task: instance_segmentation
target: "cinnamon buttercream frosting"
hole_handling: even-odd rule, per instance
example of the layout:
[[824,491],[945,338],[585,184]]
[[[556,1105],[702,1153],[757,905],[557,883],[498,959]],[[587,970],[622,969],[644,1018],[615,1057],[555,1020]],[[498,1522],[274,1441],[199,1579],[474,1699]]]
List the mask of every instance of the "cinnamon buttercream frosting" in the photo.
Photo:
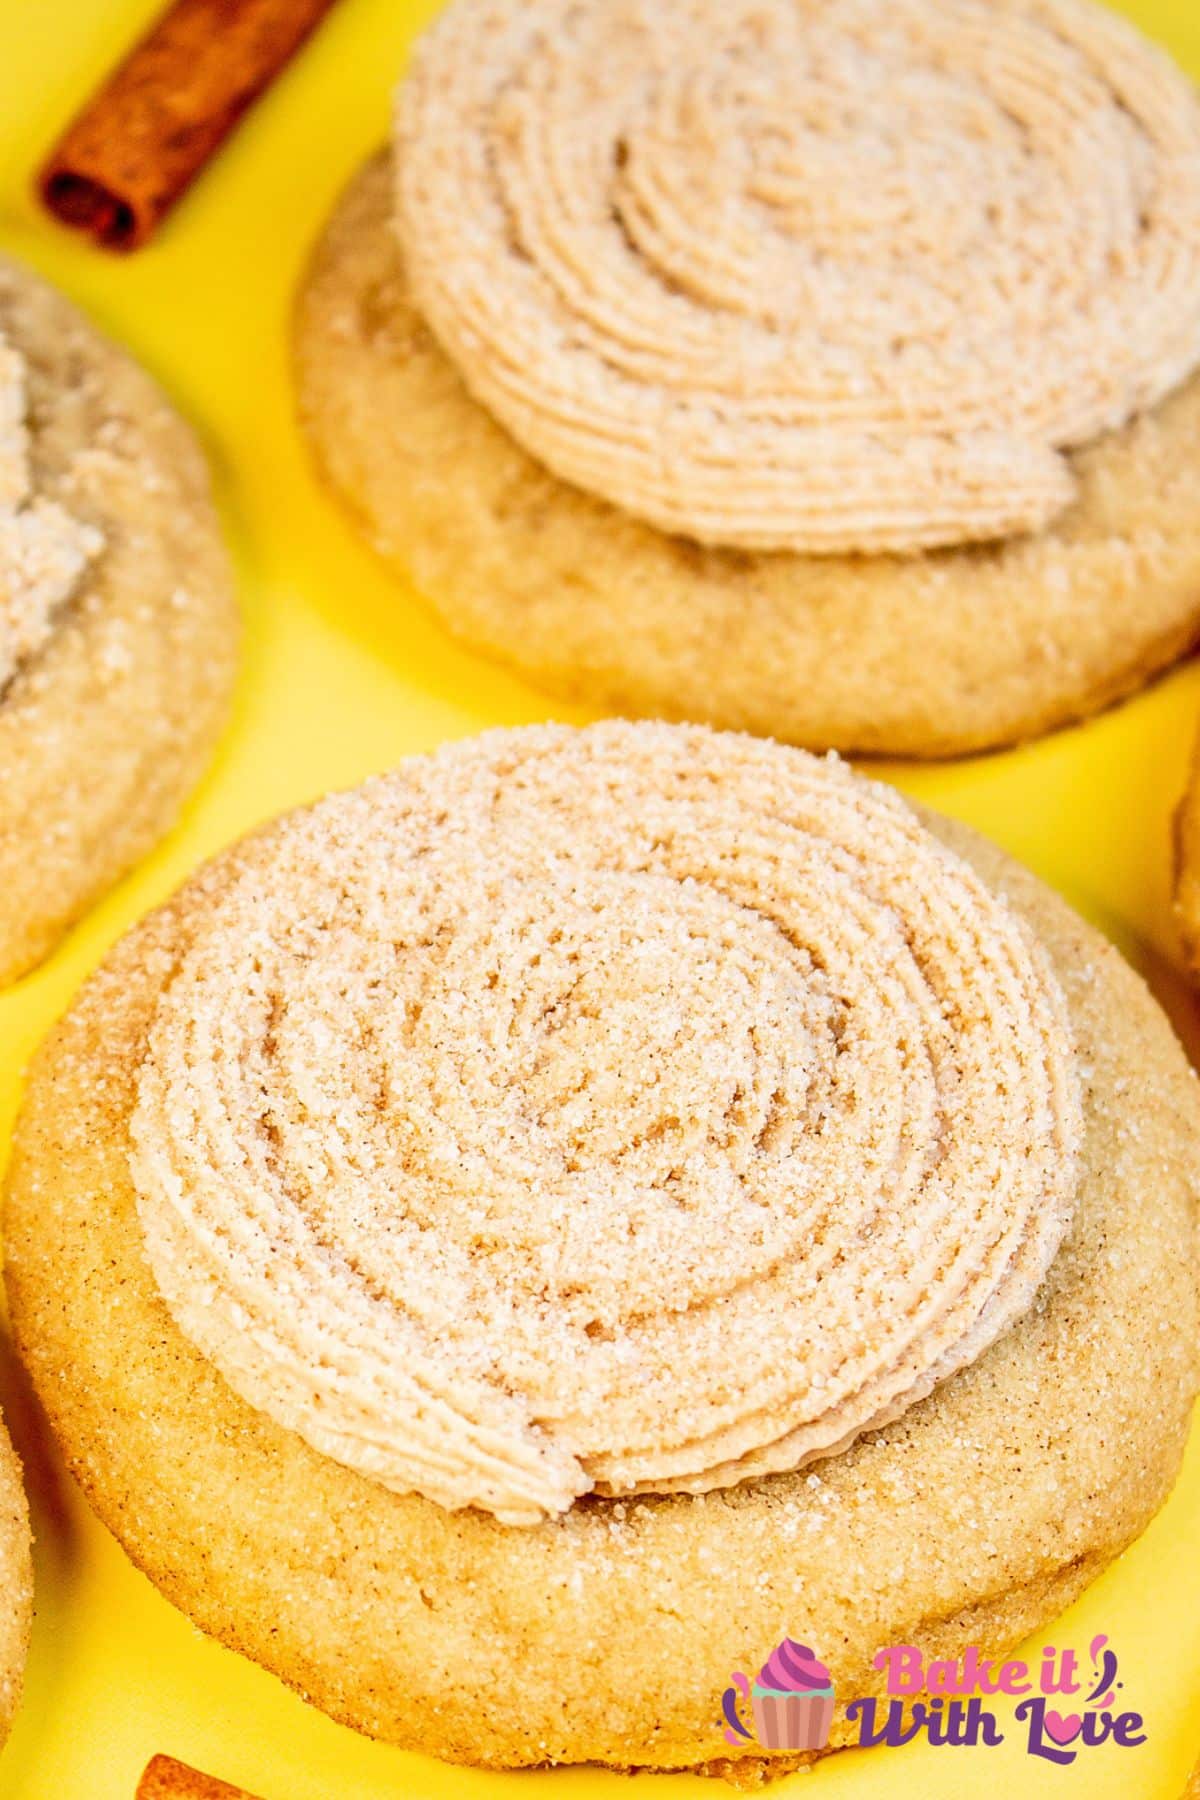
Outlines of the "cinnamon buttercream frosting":
[[811,553],[915,551],[1038,530],[1070,505],[1076,486],[1064,452],[1092,441],[1165,397],[1200,364],[1200,106],[1170,59],[1103,7],[1076,0],[456,0],[423,41],[398,99],[398,230],[419,307],[475,397],[552,472],[667,531],[726,546]]
[[102,534],[73,518],[61,505],[35,493],[30,462],[26,408],[25,365],[22,356],[0,334],[0,692],[20,666],[49,640],[57,610],[73,593],[84,569],[103,547]]
[[711,1489],[828,1454],[904,1409],[978,1354],[1029,1307],[1067,1226],[1074,1198],[1081,1099],[1063,998],[1039,946],[1009,908],[892,793],[832,760],[698,728],[616,723],[488,733],[285,818],[221,861],[182,904],[182,953],[158,1000],[132,1116],[132,1165],[145,1241],[158,1285],[175,1320],[244,1398],[326,1454],[393,1488],[522,1524],[562,1511],[583,1493]]

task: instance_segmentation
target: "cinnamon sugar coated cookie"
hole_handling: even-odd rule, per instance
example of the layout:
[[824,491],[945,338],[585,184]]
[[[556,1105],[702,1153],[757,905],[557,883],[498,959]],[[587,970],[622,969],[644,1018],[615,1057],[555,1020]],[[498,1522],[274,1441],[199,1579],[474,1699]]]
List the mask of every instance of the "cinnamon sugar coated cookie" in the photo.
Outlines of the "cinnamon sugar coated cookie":
[[1080,1131],[1079,1085],[1062,991],[1016,921],[892,794],[831,763],[787,758],[754,742],[615,725],[584,736],[553,730],[487,737],[293,817],[214,896],[157,1008],[130,1126],[139,1214],[154,1275],[178,1323],[245,1397],[330,1455],[394,1488],[524,1525],[565,1509],[584,1492],[705,1491],[829,1454],[921,1398],[1026,1312],[1071,1219]]
[[234,672],[237,627],[229,567],[220,541],[203,458],[193,436],[142,371],[98,334],[64,298],[21,267],[3,259],[0,263],[0,983],[13,980],[45,955],[79,914],[151,847],[171,824],[207,759],[224,717]]
[[21,1695],[24,1668],[32,1621],[33,1593],[30,1522],[22,1482],[21,1465],[0,1422],[0,1745],[8,1735]]
[[419,45],[396,106],[397,224],[417,303],[471,391],[549,469],[668,531],[743,549],[869,552],[955,545],[1043,527],[1069,506],[1075,487],[1060,452],[1088,442],[1166,396],[1200,361],[1200,109],[1182,76],[1112,13],[1083,0],[759,0],[641,0],[456,0]]
[[1200,104],[1169,58],[1091,0],[861,0],[567,5],[566,0],[455,0],[418,49],[399,95],[393,153],[352,184],[318,247],[298,305],[297,360],[301,413],[322,469],[380,551],[413,579],[455,634],[555,692],[625,710],[746,728],[814,746],[938,756],[1007,743],[1084,715],[1128,692],[1179,655],[1200,632]]
[[1166,1019],[1119,955],[1046,889],[990,846],[827,759],[699,728],[613,723],[485,734],[272,823],[217,859],[120,943],[34,1061],[9,1176],[5,1226],[10,1305],[19,1346],[74,1473],[136,1562],[195,1621],[361,1731],[453,1759],[499,1767],[589,1760],[625,1767],[709,1767],[746,1782],[798,1759],[730,1755],[718,1712],[725,1681],[786,1636],[817,1645],[839,1694],[877,1691],[871,1658],[882,1643],[998,1653],[1054,1616],[1142,1529],[1173,1483],[1197,1382],[1200,1095]]

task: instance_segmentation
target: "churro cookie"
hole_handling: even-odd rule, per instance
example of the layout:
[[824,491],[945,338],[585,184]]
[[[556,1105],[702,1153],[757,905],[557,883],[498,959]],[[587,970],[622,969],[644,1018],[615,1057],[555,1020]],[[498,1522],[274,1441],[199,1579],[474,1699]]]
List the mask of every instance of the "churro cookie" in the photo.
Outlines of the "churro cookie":
[[454,633],[550,689],[620,710],[741,727],[816,747],[940,756],[1007,743],[1084,715],[1128,692],[1180,655],[1200,628],[1200,110],[1184,77],[1125,22],[1084,0],[643,0],[456,0],[421,45],[400,93],[394,147],[353,182],[318,248],[298,305],[297,352],[301,413],[321,466],[380,550],[413,578]]
[[136,1561],[196,1621],[359,1730],[491,1766],[570,1761],[761,1770],[725,1744],[719,1706],[725,1681],[786,1636],[816,1647],[840,1694],[871,1690],[880,1644],[1005,1647],[1057,1611],[1143,1527],[1173,1481],[1197,1379],[1196,1204],[1200,1101],[1182,1052],[1139,979],[1066,906],[992,848],[828,758],[702,728],[616,722],[489,733],[277,821],[218,858],[116,948],[33,1066],[9,1181],[8,1278],[17,1338],[72,1468]]
[[0,1745],[7,1736],[20,1699],[24,1667],[32,1620],[33,1593],[30,1522],[22,1482],[21,1465],[0,1422]]
[[97,333],[63,297],[11,261],[0,260],[0,982],[13,980],[45,955],[75,918],[146,851],[169,826],[209,755],[223,718],[233,676],[237,631],[229,568],[218,535],[203,458],[191,433],[142,371]]

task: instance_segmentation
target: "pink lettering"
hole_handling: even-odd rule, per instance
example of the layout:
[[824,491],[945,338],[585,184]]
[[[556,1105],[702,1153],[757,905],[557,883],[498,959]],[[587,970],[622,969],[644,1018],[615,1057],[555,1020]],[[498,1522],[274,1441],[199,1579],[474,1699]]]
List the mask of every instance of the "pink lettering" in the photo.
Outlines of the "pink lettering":
[[924,1685],[924,1665],[921,1653],[915,1646],[900,1645],[881,1651],[873,1658],[873,1667],[886,1674],[886,1692],[892,1696],[909,1697],[920,1693]]

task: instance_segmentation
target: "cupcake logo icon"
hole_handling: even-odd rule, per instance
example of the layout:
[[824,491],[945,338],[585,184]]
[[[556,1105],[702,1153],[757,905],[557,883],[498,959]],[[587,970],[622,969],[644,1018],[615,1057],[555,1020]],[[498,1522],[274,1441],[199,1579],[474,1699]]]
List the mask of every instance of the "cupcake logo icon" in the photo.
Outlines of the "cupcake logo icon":
[[[755,1738],[761,1747],[771,1750],[823,1750],[828,1744],[834,1712],[834,1689],[829,1670],[809,1647],[786,1636],[770,1654],[753,1682],[742,1672],[734,1672],[723,1696],[722,1709],[726,1740],[735,1746]],[[739,1704],[749,1703],[753,1719],[753,1732],[743,1721]]]

